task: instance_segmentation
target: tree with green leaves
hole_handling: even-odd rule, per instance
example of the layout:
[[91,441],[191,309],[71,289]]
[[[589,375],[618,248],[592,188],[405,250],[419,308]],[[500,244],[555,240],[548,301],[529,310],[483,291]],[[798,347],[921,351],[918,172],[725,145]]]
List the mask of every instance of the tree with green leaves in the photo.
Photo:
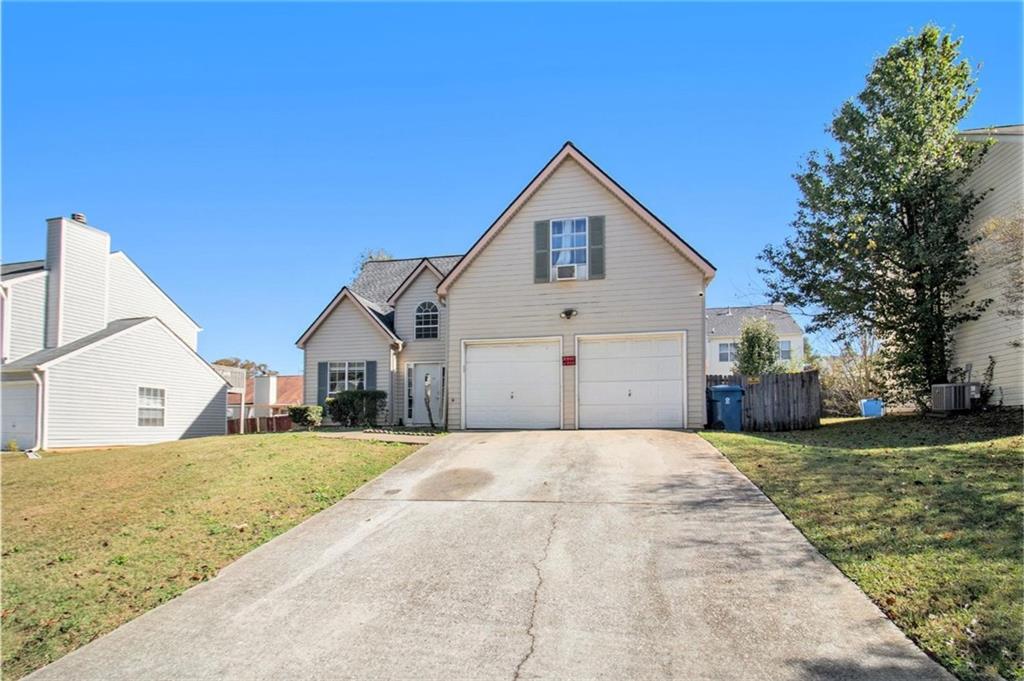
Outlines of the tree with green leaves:
[[749,376],[770,373],[778,373],[783,369],[779,361],[779,339],[773,324],[765,319],[749,319],[743,323],[740,337],[737,347],[737,360],[735,372],[741,375]]
[[258,363],[252,360],[235,357],[228,357],[215,360],[213,364],[218,365],[245,369],[248,377],[277,375],[279,372],[273,370],[265,363]]
[[931,383],[945,383],[952,356],[952,333],[960,324],[976,318],[991,301],[965,299],[964,283],[977,269],[965,227],[983,195],[969,190],[966,182],[980,162],[988,146],[968,141],[956,130],[978,95],[970,65],[960,56],[961,41],[930,25],[919,33],[900,40],[875,62],[861,94],[841,106],[829,129],[839,148],[810,154],[795,178],[802,195],[793,224],[795,233],[780,246],[768,245],[760,256],[764,264],[760,269],[774,298],[812,314],[808,331],[829,330],[840,344],[867,330],[880,338],[886,391],[891,399],[924,398]]

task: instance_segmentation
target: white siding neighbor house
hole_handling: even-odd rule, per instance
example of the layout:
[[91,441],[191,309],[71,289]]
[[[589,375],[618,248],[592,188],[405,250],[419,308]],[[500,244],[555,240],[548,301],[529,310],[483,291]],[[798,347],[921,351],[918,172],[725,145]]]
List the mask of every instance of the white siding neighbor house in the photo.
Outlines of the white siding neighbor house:
[[424,425],[430,417],[452,429],[698,427],[704,424],[705,289],[716,272],[711,264],[573,145],[567,142],[464,255],[366,262],[356,280],[341,290],[296,342],[305,354],[305,400],[316,404],[337,391],[367,386],[388,391],[387,423]]
[[[1000,300],[1007,275],[1006,267],[994,266],[981,257],[978,272],[966,285],[970,299],[991,298],[994,302],[978,319],[964,324],[955,331],[953,367],[970,368],[970,381],[981,381],[991,358],[995,359],[992,386],[995,391],[994,400],[1008,406],[1024,405],[1024,331],[1021,320],[1001,313],[999,309],[1007,306]],[[1024,200],[1024,125],[1008,126],[965,131],[963,135],[980,142],[991,138],[993,142],[982,164],[968,181],[975,191],[988,191],[987,195],[975,211],[968,231],[976,236],[992,218],[1007,218],[1020,214]]]
[[37,449],[147,443],[226,433],[226,382],[195,352],[199,326],[123,253],[109,251],[110,235],[86,224],[84,216],[76,214],[71,219],[54,218],[47,221],[47,259],[3,265],[0,283],[0,387],[0,415],[3,447],[14,441],[21,449]]
[[706,309],[707,325],[707,375],[724,375],[731,374],[736,364],[736,353],[743,325],[747,320],[764,319],[772,323],[779,338],[778,358],[781,363],[800,367],[804,361],[803,342],[803,331],[782,304],[772,304],[770,305],[738,306]]

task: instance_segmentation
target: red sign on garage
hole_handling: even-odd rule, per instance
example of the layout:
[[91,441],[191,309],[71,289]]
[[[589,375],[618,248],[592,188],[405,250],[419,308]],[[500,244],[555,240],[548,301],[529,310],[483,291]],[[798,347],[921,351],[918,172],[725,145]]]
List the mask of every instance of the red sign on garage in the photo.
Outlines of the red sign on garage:
[[576,355],[567,355],[562,357],[562,366],[576,366]]

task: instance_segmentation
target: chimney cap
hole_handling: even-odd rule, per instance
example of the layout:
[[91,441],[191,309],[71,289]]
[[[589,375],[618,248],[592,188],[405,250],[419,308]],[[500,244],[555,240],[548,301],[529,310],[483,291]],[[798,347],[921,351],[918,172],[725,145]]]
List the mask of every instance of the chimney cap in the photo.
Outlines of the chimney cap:
[[71,219],[75,221],[83,224],[87,224],[86,215],[83,213],[77,212],[73,212],[70,216]]

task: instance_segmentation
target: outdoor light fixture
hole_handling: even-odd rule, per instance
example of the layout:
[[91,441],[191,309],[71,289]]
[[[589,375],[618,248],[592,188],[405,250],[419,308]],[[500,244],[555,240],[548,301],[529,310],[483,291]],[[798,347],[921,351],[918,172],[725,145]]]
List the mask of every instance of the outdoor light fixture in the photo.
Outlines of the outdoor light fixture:
[[573,308],[568,308],[563,310],[560,314],[560,318],[567,320],[574,318],[577,314],[577,310]]

